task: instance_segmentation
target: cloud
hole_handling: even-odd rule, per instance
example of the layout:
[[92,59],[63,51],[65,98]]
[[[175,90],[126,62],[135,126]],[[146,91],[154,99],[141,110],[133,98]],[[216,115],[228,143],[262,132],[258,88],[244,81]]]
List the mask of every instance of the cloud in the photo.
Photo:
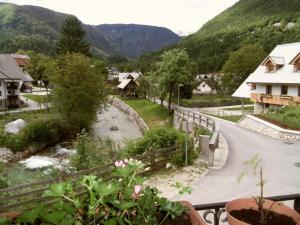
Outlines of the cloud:
[[239,0],[86,0],[82,1],[78,0],[5,0],[0,2],[7,2],[25,5],[26,4],[40,6],[61,12],[75,15],[85,23],[90,24],[115,23],[134,23],[168,27],[174,31],[181,31],[185,33],[195,32],[206,22]]

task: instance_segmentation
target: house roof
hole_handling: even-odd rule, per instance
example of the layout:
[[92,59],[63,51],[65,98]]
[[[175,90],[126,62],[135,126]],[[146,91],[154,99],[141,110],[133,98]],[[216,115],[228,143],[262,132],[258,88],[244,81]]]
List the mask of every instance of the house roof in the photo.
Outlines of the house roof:
[[132,76],[135,81],[137,79],[141,76],[143,75],[139,72],[132,72],[130,73],[119,73],[119,82],[122,82],[123,80],[128,78],[128,76]]
[[270,61],[274,64],[277,65],[284,65],[285,63],[284,57],[269,56],[263,61],[262,66],[266,66],[266,64],[269,60]]
[[24,72],[24,76],[22,80],[22,81],[27,82],[31,82],[35,80],[26,72]]
[[[294,72],[294,66],[287,63],[274,72],[267,72],[265,67],[262,63],[247,79],[247,83],[259,83],[294,84],[300,84],[300,73]],[[282,61],[287,62],[291,62],[300,52],[300,42],[296,43],[280,45],[276,46],[274,50],[270,54],[270,59],[277,60],[277,63],[282,63]]]
[[30,59],[28,55],[15,54],[11,54],[14,58],[19,66],[24,66],[28,64]]
[[126,79],[122,81],[117,87],[121,89],[123,89],[133,80],[129,79]]
[[292,60],[289,64],[290,64],[294,65],[296,61],[300,58],[300,51]]
[[251,96],[251,85],[250,87],[247,83],[247,78],[239,87],[232,95],[233,97],[244,98],[250,98]]
[[24,74],[18,65],[16,61],[13,56],[6,54],[0,54],[0,79],[13,80],[23,80],[24,78]]

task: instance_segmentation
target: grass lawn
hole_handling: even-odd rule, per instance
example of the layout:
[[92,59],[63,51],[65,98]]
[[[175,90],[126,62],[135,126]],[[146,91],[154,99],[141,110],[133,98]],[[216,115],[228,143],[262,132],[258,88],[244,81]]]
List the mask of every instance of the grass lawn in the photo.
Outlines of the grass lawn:
[[172,124],[172,119],[170,115],[169,117],[168,110],[164,107],[163,107],[158,104],[157,104],[145,99],[132,99],[128,100],[122,99],[125,103],[132,107],[135,111],[139,113],[139,114],[149,126],[149,127],[162,126],[171,126]]
[[[46,101],[46,97],[45,95],[41,95],[27,94],[22,95],[24,96],[24,97],[37,102],[40,103],[45,103]],[[49,99],[49,96],[48,97]]]
[[[241,99],[235,98],[231,96],[227,95],[193,95],[192,99],[184,99],[181,101],[181,105],[187,107],[215,107],[222,106],[239,105],[242,103]],[[249,100],[245,101],[244,99],[244,104],[249,104],[250,102]]]
[[297,106],[293,107],[287,107],[274,112],[272,112],[257,116],[259,117],[270,122],[282,127],[288,129],[300,130],[300,106]]
[[219,118],[230,121],[236,123],[243,117],[245,116],[243,115],[236,115],[232,116],[216,116]]
[[[232,107],[228,108],[224,108],[223,110],[235,111],[242,110],[242,107]],[[244,110],[249,111],[254,111],[254,106],[246,106],[245,105]]]

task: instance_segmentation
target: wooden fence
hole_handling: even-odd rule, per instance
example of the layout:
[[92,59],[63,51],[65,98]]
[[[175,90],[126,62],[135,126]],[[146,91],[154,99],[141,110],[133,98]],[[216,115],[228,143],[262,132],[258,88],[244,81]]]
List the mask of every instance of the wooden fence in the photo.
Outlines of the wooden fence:
[[[87,192],[78,184],[80,179],[85,175],[93,174],[100,178],[108,178],[114,168],[114,163],[109,164],[80,171],[72,174],[68,174],[64,176],[60,176],[56,178],[45,180],[38,181],[33,183],[22,184],[17,186],[0,189],[0,213],[10,211],[22,211],[34,208],[38,204],[43,202],[51,204],[53,202],[53,198],[43,196],[43,193],[48,189],[51,184],[65,181],[69,181],[73,183],[75,191],[79,196]],[[145,168],[149,167],[149,171],[157,170],[165,166],[168,161],[176,154],[178,153],[176,146],[160,149],[148,150],[146,154],[139,155],[134,158],[143,162],[145,166]]]
[[176,118],[191,122],[197,126],[205,127],[213,132],[213,134],[210,139],[209,144],[210,153],[209,156],[209,166],[213,167],[214,157],[214,153],[216,149],[219,145],[219,128],[216,124],[214,120],[210,117],[209,116],[202,113],[191,111],[183,108],[177,107],[174,112],[174,121]]

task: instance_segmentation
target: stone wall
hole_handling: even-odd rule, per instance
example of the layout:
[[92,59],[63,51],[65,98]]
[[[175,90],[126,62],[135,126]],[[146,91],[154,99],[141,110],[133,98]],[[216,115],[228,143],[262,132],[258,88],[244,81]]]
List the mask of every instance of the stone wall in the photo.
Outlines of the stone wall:
[[143,119],[136,111],[121,100],[112,96],[110,96],[109,95],[108,100],[109,103],[117,108],[128,115],[135,123],[136,121],[137,126],[138,126],[142,133],[146,133],[144,132],[150,128],[148,126]]
[[238,125],[245,128],[270,137],[276,139],[284,141],[293,141],[300,140],[300,132],[291,130],[287,130],[277,126],[273,124],[263,120],[251,115],[248,115],[244,117],[238,122]]

